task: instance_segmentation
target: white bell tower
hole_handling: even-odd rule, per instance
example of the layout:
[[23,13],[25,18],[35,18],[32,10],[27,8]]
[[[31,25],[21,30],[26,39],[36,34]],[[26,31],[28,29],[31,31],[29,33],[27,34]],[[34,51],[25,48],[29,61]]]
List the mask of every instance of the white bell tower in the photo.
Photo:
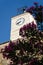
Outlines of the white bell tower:
[[19,15],[12,18],[11,19],[11,28],[10,39],[11,41],[15,40],[19,38],[21,38],[21,36],[19,36],[19,31],[22,26],[27,24],[33,21],[34,21],[35,25],[36,23],[36,22],[34,18],[30,13],[26,12],[24,13]]

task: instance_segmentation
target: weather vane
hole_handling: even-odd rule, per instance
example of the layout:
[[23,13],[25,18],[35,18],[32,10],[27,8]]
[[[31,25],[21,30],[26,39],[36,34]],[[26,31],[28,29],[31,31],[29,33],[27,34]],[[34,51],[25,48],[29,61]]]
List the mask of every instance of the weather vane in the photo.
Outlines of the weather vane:
[[24,6],[22,7],[17,9],[17,14],[21,14],[25,12],[27,7],[28,6]]

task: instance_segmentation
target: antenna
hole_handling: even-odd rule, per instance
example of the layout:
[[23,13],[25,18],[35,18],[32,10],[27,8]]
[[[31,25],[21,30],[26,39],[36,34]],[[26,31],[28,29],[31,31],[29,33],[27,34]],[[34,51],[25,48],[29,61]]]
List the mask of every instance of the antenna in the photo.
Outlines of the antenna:
[[27,7],[28,6],[24,6],[22,7],[17,9],[17,14],[21,14],[25,12]]

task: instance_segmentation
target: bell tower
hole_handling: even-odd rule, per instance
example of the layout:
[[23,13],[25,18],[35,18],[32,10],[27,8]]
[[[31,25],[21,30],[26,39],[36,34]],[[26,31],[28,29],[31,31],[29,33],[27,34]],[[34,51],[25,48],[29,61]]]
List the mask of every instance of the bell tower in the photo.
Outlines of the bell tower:
[[21,38],[20,34],[19,36],[19,31],[22,26],[27,24],[33,21],[34,21],[35,25],[36,23],[36,22],[34,18],[30,13],[26,12],[24,13],[19,15],[11,18],[11,28],[10,39],[11,41],[15,40],[19,38]]

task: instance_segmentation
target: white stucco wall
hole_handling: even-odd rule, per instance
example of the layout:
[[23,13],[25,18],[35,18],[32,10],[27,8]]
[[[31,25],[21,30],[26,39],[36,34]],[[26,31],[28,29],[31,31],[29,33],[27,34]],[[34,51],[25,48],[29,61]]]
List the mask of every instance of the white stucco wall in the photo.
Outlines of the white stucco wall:
[[[35,25],[36,23],[36,22],[31,14],[27,12],[24,13],[19,15],[11,18],[11,31],[10,36],[10,40],[13,40],[11,41],[18,39],[16,38],[21,38],[19,35],[19,30],[22,26],[27,24],[33,21],[34,21]],[[23,24],[21,25],[16,25],[17,20],[21,18],[24,18],[25,20]]]

